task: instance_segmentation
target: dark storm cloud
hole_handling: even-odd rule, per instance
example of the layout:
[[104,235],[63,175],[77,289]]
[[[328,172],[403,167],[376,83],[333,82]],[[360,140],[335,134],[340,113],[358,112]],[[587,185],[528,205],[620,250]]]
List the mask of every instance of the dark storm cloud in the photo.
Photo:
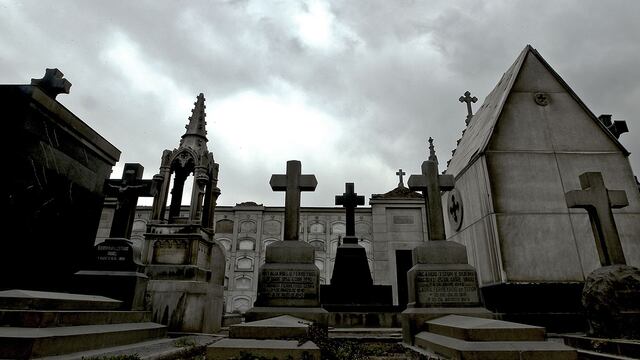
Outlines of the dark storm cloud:
[[[283,172],[286,158],[300,158],[304,170],[317,174],[319,181],[318,193],[303,196],[307,205],[331,205],[334,194],[342,192],[345,181],[355,181],[359,194],[384,193],[398,184],[394,174],[401,166],[408,174],[417,172],[426,154],[426,138],[434,136],[442,171],[464,127],[466,108],[457,99],[467,89],[479,98],[476,110],[527,42],[533,45],[596,114],[612,113],[616,119],[627,119],[631,132],[620,139],[633,154],[630,161],[637,172],[640,167],[639,121],[635,117],[636,102],[640,95],[640,71],[636,68],[640,54],[640,27],[634,17],[640,12],[640,3],[628,1],[600,2],[594,1],[424,2],[383,0],[346,2],[220,2],[94,1],[18,2],[0,1],[0,82],[5,83],[27,83],[31,77],[41,77],[45,67],[59,67],[73,84],[71,94],[57,98],[123,151],[121,162],[141,162],[147,178],[156,173],[162,149],[176,147],[196,95],[204,91],[210,115],[218,102],[248,93],[291,101],[297,99],[313,113],[321,112],[334,121],[326,129],[340,128],[312,153],[295,148],[267,154],[281,166],[240,156],[247,148],[260,154],[270,151],[265,147],[256,150],[241,129],[229,128],[225,120],[208,116],[210,145],[221,165],[222,205],[249,200],[275,205],[282,203],[282,195],[272,193],[267,184],[270,174]],[[301,33],[299,16],[321,9],[332,30],[324,43],[314,44]],[[311,126],[300,118],[300,127]]]

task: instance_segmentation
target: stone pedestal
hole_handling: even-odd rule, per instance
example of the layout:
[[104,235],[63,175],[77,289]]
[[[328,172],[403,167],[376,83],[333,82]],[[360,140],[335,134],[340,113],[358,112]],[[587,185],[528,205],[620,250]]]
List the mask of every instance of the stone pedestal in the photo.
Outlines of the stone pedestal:
[[144,271],[144,267],[140,260],[140,250],[134,246],[132,241],[122,238],[109,238],[94,247],[93,262],[89,268],[75,273],[74,278],[74,290],[80,293],[105,296],[122,301],[121,309],[130,310],[144,310],[145,306],[144,302],[148,279]]
[[268,245],[266,249],[265,262],[260,269],[258,281],[258,290],[257,299],[252,309],[245,313],[245,318],[249,321],[253,321],[281,315],[289,315],[313,321],[326,325],[327,319],[327,311],[320,308],[319,293],[319,270],[314,263],[315,258],[314,247],[306,243],[298,241],[283,241]]
[[365,249],[357,243],[357,237],[343,237],[343,244],[338,247],[330,285],[321,285],[321,301],[323,308],[332,311],[376,311],[376,307],[384,307],[389,308],[393,305],[392,294],[392,287],[388,285],[374,285],[371,275]]
[[148,262],[147,273],[150,279],[147,289],[148,297],[152,306],[153,320],[169,326],[169,331],[212,333],[220,330],[223,313],[223,303],[225,258],[222,246],[214,240],[211,233],[196,225],[154,224],[150,228],[151,232],[145,235],[146,242],[145,255]]
[[582,295],[582,300],[589,326],[589,335],[610,338],[625,338],[640,339],[640,268],[624,265],[613,265],[600,268],[592,272],[586,279]]
[[413,343],[413,336],[422,330],[425,322],[432,319],[451,314],[488,318],[492,318],[493,314],[482,306],[475,269],[468,264],[465,245],[447,241],[432,241],[413,249],[413,258],[414,266],[407,272],[409,293],[407,309],[402,313],[403,339],[406,343]]

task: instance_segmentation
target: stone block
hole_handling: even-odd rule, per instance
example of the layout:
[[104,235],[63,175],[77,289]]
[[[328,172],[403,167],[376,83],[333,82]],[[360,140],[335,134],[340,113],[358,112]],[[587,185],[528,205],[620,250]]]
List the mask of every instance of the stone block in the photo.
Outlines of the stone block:
[[28,310],[115,310],[121,307],[121,301],[101,296],[97,296],[65,293],[34,291],[14,289],[10,290],[0,291],[0,309]]
[[476,307],[481,305],[478,283],[475,269],[471,266],[467,264],[417,264],[407,272],[409,293],[408,302],[408,307]]
[[260,269],[258,283],[258,291],[257,295],[256,306],[268,306],[319,307],[319,270],[312,261],[311,263],[266,263]]
[[279,360],[303,360],[320,360],[320,350],[313,342],[309,341],[299,345],[297,340],[271,340],[249,339],[223,339],[207,347],[207,359],[212,360],[226,360],[232,358],[241,358],[243,354],[249,355],[253,358],[263,358]]
[[315,323],[323,327],[326,327],[328,323],[328,313],[326,310],[319,307],[262,307],[256,306],[245,313],[245,320],[249,322],[267,319],[285,315],[310,321]]
[[236,339],[297,339],[308,335],[309,327],[312,322],[288,315],[277,316],[277,317],[229,326],[229,337]]
[[311,245],[302,241],[279,241],[268,245],[266,248],[266,252],[265,259],[266,263],[296,263],[313,264],[315,259],[315,248]]
[[422,245],[416,247],[413,251],[413,260],[414,264],[468,264],[466,248],[464,245],[449,241],[430,241]]
[[545,329],[541,327],[510,322],[492,319],[466,316],[452,315],[446,316],[427,321],[426,324],[427,330],[431,333],[467,341],[545,341]]
[[443,316],[450,315],[470,316],[490,319],[494,318],[494,314],[485,308],[481,307],[434,307],[432,308],[408,308],[401,313],[401,317],[403,341],[408,344],[413,344],[415,334],[427,329],[426,328],[426,322]]

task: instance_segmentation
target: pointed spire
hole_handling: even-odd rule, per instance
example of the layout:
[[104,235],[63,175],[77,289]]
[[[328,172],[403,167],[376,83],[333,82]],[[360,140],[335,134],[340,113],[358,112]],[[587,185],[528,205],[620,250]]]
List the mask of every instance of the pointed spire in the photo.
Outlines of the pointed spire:
[[199,149],[203,147],[206,149],[207,135],[206,127],[205,100],[203,93],[200,93],[197,97],[191,116],[189,118],[189,123],[185,126],[186,132],[181,138],[180,145],[182,147],[189,147],[195,149]]
[[438,163],[438,161],[437,156],[436,156],[434,147],[433,142],[434,141],[432,137],[431,136],[428,140],[429,144],[429,155],[428,160],[430,161],[434,161],[437,165]]

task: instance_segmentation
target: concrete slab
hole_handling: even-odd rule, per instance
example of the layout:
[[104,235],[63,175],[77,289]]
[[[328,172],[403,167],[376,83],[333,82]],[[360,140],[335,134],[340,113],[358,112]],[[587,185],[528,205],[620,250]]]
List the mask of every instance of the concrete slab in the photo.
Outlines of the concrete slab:
[[415,340],[415,345],[435,354],[449,358],[447,359],[460,360],[470,359],[477,360],[520,360],[524,359],[531,360],[577,360],[577,350],[557,342],[543,341],[466,341],[436,334],[424,331],[416,335]]
[[291,316],[286,315],[276,317],[257,321],[229,326],[229,337],[237,339],[290,339],[299,338],[308,334],[308,330],[312,322]]
[[29,327],[37,327],[39,328],[61,326],[94,325],[139,322],[148,322],[152,319],[150,312],[142,311],[101,311],[67,310],[54,311],[44,310],[8,310],[0,309],[0,326]]
[[317,307],[254,307],[245,313],[245,319],[248,321],[254,321],[266,319],[284,315],[288,315],[314,322],[322,326],[327,326],[329,312],[324,309]]
[[295,340],[269,340],[247,339],[223,339],[207,347],[207,359],[212,360],[226,360],[230,358],[239,358],[242,353],[250,354],[254,357],[264,357],[270,359],[290,359],[295,360],[299,359],[320,360],[320,350],[314,343],[310,341],[300,344]]
[[118,309],[122,302],[117,300],[101,296],[88,295],[65,293],[36,291],[30,290],[12,289],[10,290],[0,291],[0,309],[37,310],[111,310]]
[[166,326],[154,323],[136,323],[101,325],[71,326],[47,328],[32,328],[6,327],[0,328],[0,358],[25,358],[57,355],[87,350],[134,343],[142,341],[166,336]]
[[426,322],[427,328],[429,332],[462,340],[471,341],[545,341],[545,329],[541,327],[498,320],[465,316],[453,315],[449,315]]

